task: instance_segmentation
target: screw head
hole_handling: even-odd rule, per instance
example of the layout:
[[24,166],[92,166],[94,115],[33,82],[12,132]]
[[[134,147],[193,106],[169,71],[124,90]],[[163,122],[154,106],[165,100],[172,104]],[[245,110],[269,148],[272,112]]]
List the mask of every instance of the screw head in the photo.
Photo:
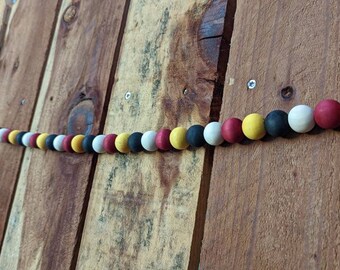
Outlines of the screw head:
[[126,92],[125,95],[125,99],[128,100],[131,98],[131,92]]
[[250,90],[252,90],[256,88],[256,83],[257,85],[256,80],[252,79],[250,80],[249,80],[247,84],[247,88]]
[[186,95],[190,92],[189,91],[186,87],[183,91],[183,95]]
[[23,105],[27,103],[27,100],[26,99],[22,99],[20,102],[21,105]]

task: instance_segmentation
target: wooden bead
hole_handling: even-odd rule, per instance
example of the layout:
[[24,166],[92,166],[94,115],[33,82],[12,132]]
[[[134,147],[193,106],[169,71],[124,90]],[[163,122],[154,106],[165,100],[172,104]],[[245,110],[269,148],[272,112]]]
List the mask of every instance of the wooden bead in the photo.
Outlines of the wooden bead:
[[16,141],[18,145],[23,146],[24,146],[23,141],[22,142],[23,136],[28,132],[24,131],[22,131],[18,133],[16,137]]
[[6,128],[1,128],[0,131],[0,142],[5,142],[3,139],[3,135],[10,130]]
[[30,147],[30,140],[31,136],[35,133],[29,132],[27,132],[27,134],[26,132],[22,138],[22,144],[27,147]]
[[34,133],[30,138],[29,145],[31,146],[29,147],[36,148],[38,147],[36,142],[38,137],[40,136],[40,133]]
[[81,154],[79,153],[83,153],[85,152],[82,146],[82,143],[85,137],[84,135],[75,135],[72,140],[71,142],[71,146],[74,152]]
[[189,145],[187,141],[186,140],[186,135],[187,129],[183,127],[177,127],[171,131],[169,139],[170,139],[170,142],[173,147],[178,150],[182,150],[186,149]]
[[193,147],[202,147],[205,143],[204,134],[203,136],[204,131],[204,127],[200,125],[192,125],[187,131],[186,135],[186,139],[189,145]]
[[215,146],[222,144],[224,142],[224,138],[222,137],[221,130],[221,123],[217,122],[211,122],[205,127],[204,132],[204,138],[206,142],[210,145]]
[[226,120],[225,120],[221,128],[221,134],[225,141],[229,142],[230,143],[238,143],[242,141],[245,137],[242,130],[242,122],[240,119],[236,118],[230,118]]
[[335,100],[327,99],[319,102],[315,108],[314,113],[314,119],[316,123],[319,126],[324,129],[334,129],[340,126],[340,103]]
[[14,130],[10,132],[8,136],[8,142],[14,145],[17,144],[16,137],[20,132],[19,130]]
[[288,122],[288,114],[285,112],[281,110],[274,110],[267,115],[265,119],[265,128],[268,134],[273,137],[283,137],[287,135],[291,129]]
[[120,133],[116,138],[115,142],[115,146],[118,151],[122,153],[129,153],[130,151],[130,150],[128,146],[128,139],[130,135],[129,133]]
[[74,135],[66,135],[64,139],[63,140],[62,145],[63,143],[63,147],[65,151],[70,153],[74,153],[74,149],[73,151],[71,144],[72,140],[74,137]]
[[98,153],[105,153],[105,151],[104,147],[103,142],[105,138],[105,135],[97,135],[94,139],[92,143],[92,146],[95,152]]
[[242,123],[242,130],[244,134],[248,139],[253,140],[259,140],[265,136],[266,132],[264,123],[264,119],[262,115],[255,113],[251,114],[250,114],[245,117]]
[[54,148],[58,151],[61,152],[65,151],[64,147],[63,146],[63,141],[66,136],[64,135],[59,135],[54,139],[53,144]]
[[9,143],[8,137],[12,130],[11,129],[7,129],[3,134],[2,137],[2,141],[6,143]]
[[46,147],[49,150],[56,151],[56,149],[55,149],[53,144],[54,140],[57,136],[56,134],[53,134],[49,135],[46,139],[46,143],[45,141]]
[[117,135],[115,134],[109,134],[105,136],[103,143],[104,148],[107,153],[112,154],[116,152],[117,150],[115,146],[115,142]]
[[37,147],[41,149],[42,150],[47,150],[46,142],[46,138],[50,135],[47,133],[43,133],[41,134],[37,137],[36,142]]
[[141,142],[143,148],[147,151],[152,152],[157,150],[156,140],[157,132],[153,131],[147,131],[142,135]]
[[158,131],[156,136],[155,141],[157,148],[163,151],[167,151],[173,148],[170,142],[170,138],[171,130],[169,129],[165,129],[165,128]]
[[15,139],[18,145],[23,146],[24,146],[23,141],[22,142],[23,136],[28,132],[22,131],[17,134]]
[[82,142],[82,146],[83,150],[87,153],[93,153],[96,151],[93,148],[93,140],[94,140],[96,136],[92,135],[86,135],[83,140]]
[[302,133],[306,133],[310,131],[314,128],[315,124],[313,112],[313,109],[306,105],[297,105],[291,109],[288,115],[288,122],[290,126],[295,132]]
[[141,139],[143,135],[143,134],[139,132],[135,132],[131,134],[128,139],[128,146],[131,151],[131,152],[136,153],[143,151],[143,147],[141,143]]

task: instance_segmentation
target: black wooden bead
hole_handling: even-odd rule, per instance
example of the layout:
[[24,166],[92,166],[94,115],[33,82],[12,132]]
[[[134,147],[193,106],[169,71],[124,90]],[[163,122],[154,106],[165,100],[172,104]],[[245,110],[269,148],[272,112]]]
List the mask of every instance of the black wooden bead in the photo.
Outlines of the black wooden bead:
[[143,146],[142,148],[141,139],[143,134],[139,132],[135,132],[130,135],[128,139],[128,146],[131,151],[135,153],[143,151]]
[[187,131],[186,135],[186,139],[190,146],[197,147],[202,147],[205,143],[204,134],[203,136],[204,131],[204,127],[200,125],[192,125]]
[[16,136],[16,141],[18,145],[24,146],[23,142],[22,141],[23,136],[27,133],[23,131],[21,132],[19,132]]
[[54,147],[53,143],[54,139],[58,136],[55,134],[50,134],[52,135],[48,135],[45,142],[47,149],[54,151],[56,151],[56,149]]
[[287,135],[287,133],[292,130],[291,129],[288,122],[288,114],[285,112],[281,110],[274,110],[267,115],[265,119],[265,128],[268,134],[272,136],[273,137],[278,137]]
[[86,135],[83,140],[82,142],[82,146],[83,150],[87,153],[93,153],[95,152],[93,148],[92,143],[96,136],[92,135]]

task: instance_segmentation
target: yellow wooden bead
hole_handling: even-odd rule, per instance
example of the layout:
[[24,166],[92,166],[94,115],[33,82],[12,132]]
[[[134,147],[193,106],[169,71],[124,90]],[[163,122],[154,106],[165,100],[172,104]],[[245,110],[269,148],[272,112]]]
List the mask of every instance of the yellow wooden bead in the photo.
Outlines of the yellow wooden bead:
[[17,134],[21,132],[18,130],[14,130],[10,132],[8,136],[8,141],[12,144],[17,144],[16,139]]
[[76,135],[76,137],[75,135],[71,141],[71,146],[74,152],[77,153],[84,153],[85,151],[82,146],[82,143],[85,137],[84,135]]
[[242,123],[242,130],[244,134],[248,139],[255,140],[259,140],[265,136],[266,132],[264,123],[264,119],[262,115],[255,113],[251,114],[250,114],[245,117]]
[[46,143],[46,138],[50,135],[47,133],[43,133],[41,134],[37,137],[36,142],[37,147],[43,150],[47,150]]
[[182,150],[186,149],[189,145],[186,139],[186,137],[187,129],[182,127],[177,127],[171,131],[169,139],[170,139],[170,142],[173,147],[178,150]]
[[117,136],[115,140],[115,146],[118,151],[122,153],[129,153],[130,151],[130,150],[128,146],[128,139],[130,135],[129,133],[122,133]]

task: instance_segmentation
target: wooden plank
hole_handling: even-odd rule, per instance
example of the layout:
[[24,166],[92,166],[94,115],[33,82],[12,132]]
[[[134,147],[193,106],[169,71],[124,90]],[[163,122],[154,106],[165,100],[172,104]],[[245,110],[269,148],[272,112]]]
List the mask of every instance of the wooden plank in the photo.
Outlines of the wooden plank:
[[[69,133],[98,132],[115,52],[125,6],[125,1],[79,1],[63,0],[56,27],[50,52],[31,129],[60,134]],[[0,260],[0,269],[68,269],[74,265],[81,234],[88,194],[91,184],[89,178],[93,155],[79,155],[28,150],[25,156],[11,213]]]
[[[338,149],[340,141],[339,131],[325,131],[318,135],[306,134],[290,139],[278,139],[268,142],[261,141],[246,145],[234,145],[230,147],[216,149],[215,153],[201,261],[201,269],[339,269],[340,235],[339,195],[340,189],[340,157]],[[314,107],[319,100],[326,98],[340,99],[339,87],[340,83],[339,19],[340,5],[337,0],[323,1],[273,1],[269,0],[253,1],[238,1],[235,21],[235,25],[224,93],[221,115],[222,120],[231,116],[242,117],[255,111],[265,115],[274,109],[283,109],[287,111],[295,105],[303,103]],[[295,89],[292,97],[288,100],[281,97],[281,89],[290,85]],[[256,79],[258,85],[254,91],[248,91],[246,86],[248,79]]]
[[[165,127],[188,126],[193,123],[208,123],[214,87],[218,77],[218,56],[222,38],[226,1],[195,0],[191,1],[135,1],[131,2],[127,24],[119,63],[105,127],[105,133],[156,130]],[[96,171],[77,264],[77,269],[183,269],[188,268],[195,223],[197,203],[201,180],[206,181],[203,168],[205,149],[191,151],[130,155],[106,155],[100,156]],[[198,258],[194,257],[192,265],[198,266]],[[129,92],[132,96],[126,100],[125,95]]]
[[[0,126],[18,129],[27,130],[30,124],[42,76],[44,69],[51,38],[53,32],[56,13],[58,6],[58,1],[50,0],[48,1],[18,1],[12,7],[6,6],[5,1],[1,1],[0,8],[0,109]],[[1,245],[12,198],[17,180],[23,153],[23,149],[18,147],[14,148],[8,145],[0,144],[0,151],[0,247]]]

